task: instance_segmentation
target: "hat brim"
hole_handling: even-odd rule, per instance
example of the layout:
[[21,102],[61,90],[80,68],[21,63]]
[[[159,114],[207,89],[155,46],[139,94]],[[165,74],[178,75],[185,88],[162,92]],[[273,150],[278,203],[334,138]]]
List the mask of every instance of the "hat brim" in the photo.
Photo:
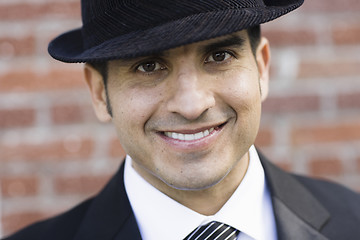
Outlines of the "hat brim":
[[48,50],[51,56],[58,60],[71,63],[78,62],[95,62],[131,58],[149,55],[157,53],[173,48],[188,44],[206,40],[233,33],[257,25],[273,20],[297,8],[301,4],[294,4],[286,8],[282,7],[273,7],[232,9],[213,12],[208,12],[190,16],[149,29],[136,31],[120,36],[111,39],[89,49],[84,50],[81,28],[65,33],[53,40],[49,45]]

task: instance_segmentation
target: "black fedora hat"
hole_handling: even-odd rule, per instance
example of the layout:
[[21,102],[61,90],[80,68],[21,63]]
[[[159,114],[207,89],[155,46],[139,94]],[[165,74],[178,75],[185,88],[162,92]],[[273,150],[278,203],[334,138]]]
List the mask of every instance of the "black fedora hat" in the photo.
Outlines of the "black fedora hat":
[[267,22],[279,17],[297,8],[302,4],[304,0],[81,0],[83,27],[63,34],[51,41],[48,48],[50,55],[56,59],[65,62],[92,62],[143,56],[152,54],[176,47],[225,35]]

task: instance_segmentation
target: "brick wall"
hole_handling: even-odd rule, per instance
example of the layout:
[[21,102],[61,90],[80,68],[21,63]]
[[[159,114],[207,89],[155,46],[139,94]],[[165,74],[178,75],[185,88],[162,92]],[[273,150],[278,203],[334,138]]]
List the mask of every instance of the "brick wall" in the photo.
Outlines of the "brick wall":
[[[0,217],[0,236],[8,234],[36,220],[53,215],[96,193],[116,170],[124,154],[117,140],[112,125],[99,123],[93,113],[88,92],[84,84],[81,64],[64,64],[51,59],[47,54],[47,44],[55,35],[81,25],[79,0],[1,0],[0,5]],[[298,173],[325,178],[344,184],[353,189],[360,191],[360,13],[360,2],[356,0],[308,0],[302,9],[263,27],[264,33],[272,43],[272,65],[270,95],[264,106],[261,130],[256,144],[270,159],[284,168]]]

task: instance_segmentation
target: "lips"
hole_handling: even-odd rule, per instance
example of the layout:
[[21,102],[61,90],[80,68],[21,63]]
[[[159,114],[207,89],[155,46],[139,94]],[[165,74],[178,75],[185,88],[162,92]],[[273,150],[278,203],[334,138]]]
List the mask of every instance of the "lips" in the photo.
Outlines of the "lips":
[[199,131],[194,130],[172,131],[166,131],[162,132],[162,134],[169,138],[174,140],[187,141],[193,141],[201,139],[206,137],[210,135],[216,131],[219,131],[226,123],[227,122],[224,123],[217,126],[208,127],[207,129],[204,128],[202,128],[206,130],[197,130]]

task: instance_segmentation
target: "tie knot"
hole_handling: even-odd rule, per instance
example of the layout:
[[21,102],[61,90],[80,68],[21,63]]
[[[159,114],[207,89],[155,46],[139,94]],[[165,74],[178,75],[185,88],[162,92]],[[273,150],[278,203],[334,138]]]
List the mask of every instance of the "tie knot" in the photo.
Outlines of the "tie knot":
[[210,222],[210,223],[200,226],[190,233],[184,240],[232,240],[236,239],[237,236],[239,232],[240,231],[230,226],[220,222],[214,221]]

